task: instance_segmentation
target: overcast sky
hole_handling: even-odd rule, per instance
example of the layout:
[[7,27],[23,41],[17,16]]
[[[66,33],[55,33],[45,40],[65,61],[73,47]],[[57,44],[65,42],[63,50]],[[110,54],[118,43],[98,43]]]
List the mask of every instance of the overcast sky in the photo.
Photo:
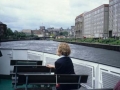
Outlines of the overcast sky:
[[6,24],[7,24],[7,26],[13,30],[31,29],[38,29],[40,25],[41,26],[43,25],[47,27],[45,28],[52,27],[58,28],[61,27],[66,28],[70,27],[69,28],[73,25],[74,25],[76,16],[84,12],[89,11],[103,4],[108,4],[109,2],[109,0],[0,0],[0,21]]

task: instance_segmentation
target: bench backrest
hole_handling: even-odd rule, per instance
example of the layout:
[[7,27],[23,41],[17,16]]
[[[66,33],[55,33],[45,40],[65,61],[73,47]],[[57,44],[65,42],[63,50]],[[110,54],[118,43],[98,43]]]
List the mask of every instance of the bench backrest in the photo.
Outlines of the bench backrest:
[[[46,84],[51,83],[52,84],[56,84],[56,75],[36,75],[38,76],[34,75],[31,75],[27,77],[29,78],[28,81],[29,85],[31,83]],[[24,75],[19,75],[18,78],[18,83],[22,83],[25,84],[27,82],[25,81],[26,79]]]
[[72,74],[74,75],[57,75],[57,81],[59,84],[66,83],[70,84],[71,83],[77,84],[80,83],[87,83],[88,75],[76,75]]
[[[30,83],[45,84],[57,84],[55,83],[62,84],[75,84],[86,83],[87,81],[87,80],[88,76],[86,75],[28,75],[28,81],[29,85]],[[18,83],[22,83],[25,84],[26,83],[25,79],[26,81],[26,77],[23,75],[19,75],[18,78]],[[84,80],[85,78],[86,82],[83,81],[85,80],[82,81],[83,78]]]
[[[27,72],[32,73],[38,73],[36,72],[47,73],[54,72],[56,70],[52,68],[52,69],[49,68],[45,66],[19,66],[14,66],[14,68],[13,72],[15,73],[17,71],[18,74],[19,73],[29,73]],[[16,71],[16,67],[17,67],[17,70]]]
[[43,61],[33,60],[11,60],[10,65],[14,66],[15,65],[42,65]]

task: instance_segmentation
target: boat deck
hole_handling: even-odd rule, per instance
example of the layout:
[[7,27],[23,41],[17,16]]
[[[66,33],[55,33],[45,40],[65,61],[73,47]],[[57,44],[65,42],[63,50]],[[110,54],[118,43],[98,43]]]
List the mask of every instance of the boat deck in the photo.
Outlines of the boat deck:
[[[8,79],[0,79],[0,90],[14,90],[14,89],[12,85],[12,80]],[[31,85],[29,85],[28,88],[28,90],[52,90],[47,88],[46,89],[46,85],[45,87],[41,89],[41,88],[30,89],[29,87],[31,87]],[[23,84],[22,86],[16,86],[19,88],[15,90],[23,90],[25,86]],[[51,89],[54,90],[56,89]]]
[[[0,82],[0,90],[14,90],[14,87],[13,89],[11,82],[12,84],[12,80],[8,79],[1,79]],[[50,90],[52,89],[45,88],[39,89],[41,88],[32,89],[28,88],[28,90]],[[24,86],[23,84],[23,86],[19,86],[19,89],[15,89],[18,90],[23,90]],[[88,90],[86,88],[82,87],[78,90]],[[111,89],[93,89],[96,90],[113,90]],[[52,90],[56,90],[54,87]],[[31,87],[30,85],[29,87]]]
[[12,87],[12,83],[11,85],[12,81],[12,80],[5,79],[1,79],[0,82],[0,90],[14,90]]

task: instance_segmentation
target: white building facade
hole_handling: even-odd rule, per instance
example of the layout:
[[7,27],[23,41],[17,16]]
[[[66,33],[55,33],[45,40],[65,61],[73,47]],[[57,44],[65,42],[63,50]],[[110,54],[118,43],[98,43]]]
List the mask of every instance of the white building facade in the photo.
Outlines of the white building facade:
[[77,16],[75,20],[75,34],[76,38],[83,38],[83,35],[84,31],[83,33],[84,29],[84,14],[80,14],[82,15]]
[[88,12],[84,13],[84,35],[83,36],[87,38],[107,38],[108,37],[108,33],[109,21],[109,5],[107,4],[103,4],[105,5],[102,5]]
[[119,37],[120,37],[120,0],[109,0],[109,37],[114,37],[112,36]]

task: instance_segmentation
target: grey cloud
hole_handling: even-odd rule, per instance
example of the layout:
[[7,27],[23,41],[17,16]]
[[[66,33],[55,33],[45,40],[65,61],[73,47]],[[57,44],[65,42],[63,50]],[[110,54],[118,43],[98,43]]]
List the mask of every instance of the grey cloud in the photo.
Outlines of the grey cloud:
[[[25,24],[24,28],[23,25],[21,28],[22,23],[21,25],[16,24],[18,25],[14,24],[16,25],[12,24],[10,25],[11,27],[18,28],[17,30],[28,29],[33,29],[31,30],[40,29],[38,28],[43,25],[47,28],[46,29],[50,27],[50,26],[54,26],[56,28],[60,28],[61,27],[66,28],[70,28],[71,25],[73,25],[71,22],[67,23],[53,22],[44,22],[40,23],[42,22],[40,21],[41,22],[37,21],[35,22],[23,23]],[[16,27],[17,26],[19,27]]]
[[6,15],[0,14],[1,21],[7,23],[17,22],[19,19],[17,17],[13,16]]
[[1,0],[0,7],[0,21],[7,24],[8,26],[9,27],[14,30],[31,29],[38,29],[40,25],[42,25],[46,26],[46,28],[51,26],[67,28],[73,25],[74,25],[76,16],[77,16],[85,11],[88,11],[104,3],[106,3],[110,0],[97,0],[99,1],[93,0],[62,0],[64,1],[56,0],[50,0],[50,2],[48,2],[48,0],[13,0],[7,0],[7,3],[5,0]]
[[[10,23],[10,24],[7,24],[7,27],[10,28],[14,31],[14,30],[18,30],[19,31],[23,29],[22,26],[19,26],[18,24],[15,24],[15,23]],[[11,28],[12,27],[12,28]]]
[[22,10],[26,9],[26,8],[20,5],[21,6],[15,5],[9,5],[4,7],[12,8],[15,9],[13,8],[18,9],[22,9]]
[[70,2],[70,6],[73,8],[77,8],[86,6],[87,4],[77,0],[75,2],[73,1]]

